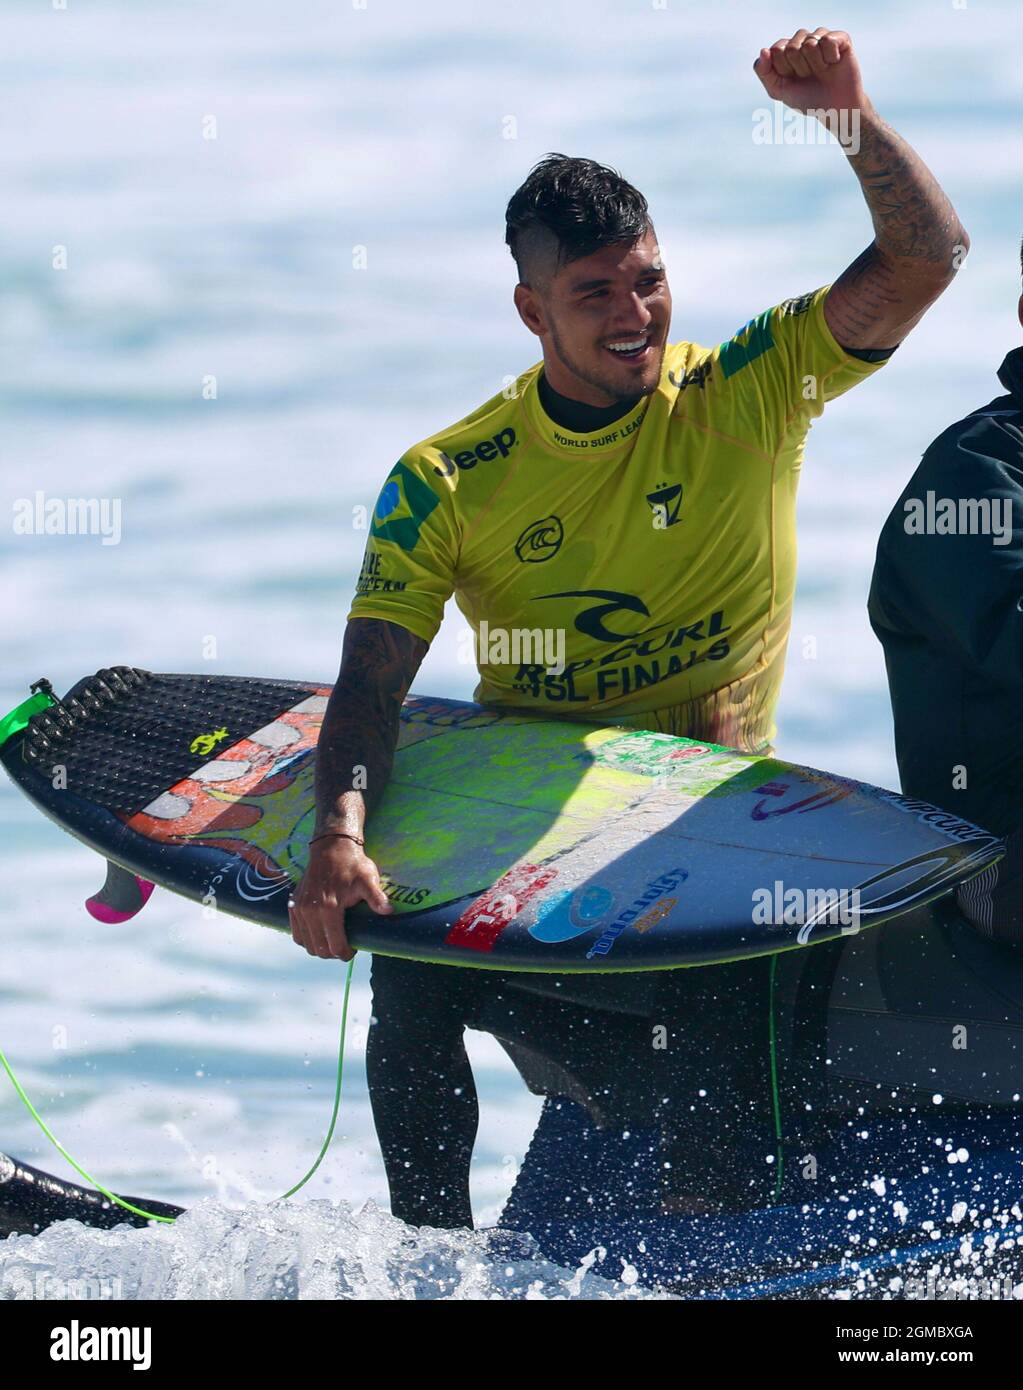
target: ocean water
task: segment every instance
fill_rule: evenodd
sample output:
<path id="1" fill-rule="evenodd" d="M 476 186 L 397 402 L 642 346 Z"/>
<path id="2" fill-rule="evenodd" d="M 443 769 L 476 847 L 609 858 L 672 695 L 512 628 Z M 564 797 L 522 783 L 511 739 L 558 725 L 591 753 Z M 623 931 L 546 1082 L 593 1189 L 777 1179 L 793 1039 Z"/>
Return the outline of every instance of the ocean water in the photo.
<path id="1" fill-rule="evenodd" d="M 4 604 L 0 708 L 9 710 L 43 674 L 59 689 L 104 664 L 332 680 L 365 536 L 354 521 L 404 447 L 465 414 L 537 357 L 512 307 L 513 267 L 503 243 L 503 205 L 534 162 L 551 149 L 616 165 L 649 196 L 676 301 L 672 336 L 713 344 L 767 306 L 833 280 L 873 235 L 857 184 L 834 145 L 754 145 L 751 125 L 768 101 L 750 67 L 759 48 L 803 23 L 805 6 L 596 0 L 505 6 L 489 0 L 292 1 L 188 0 L 44 5 L 5 0 L 0 65 L 6 99 L 5 234 L 0 243 L 0 512 L 33 495 L 109 498 L 120 504 L 120 539 L 0 533 Z M 297 1296 L 635 1297 L 594 1271 L 517 1267 L 511 1276 L 481 1236 L 438 1236 L 431 1247 L 458 1270 L 443 1287 L 416 1273 L 421 1252 L 392 1221 L 362 1073 L 369 1005 L 366 960 L 356 970 L 344 1105 L 333 1150 L 292 1205 L 265 1209 L 313 1160 L 330 1114 L 343 967 L 309 958 L 286 939 L 158 893 L 135 923 L 104 928 L 81 905 L 102 880 L 102 864 L 38 816 L 4 780 L 0 792 L 4 934 L 0 1044 L 62 1142 L 101 1180 L 120 1189 L 200 1207 L 192 1227 L 101 1236 L 68 1228 L 0 1249 L 0 1293 L 17 1296 L 24 1262 L 72 1276 L 103 1256 L 131 1290 L 159 1288 L 161 1297 L 271 1296 L 283 1248 L 308 1251 Z M 830 406 L 809 440 L 800 504 L 800 582 L 777 738 L 780 755 L 893 786 L 896 780 L 883 662 L 864 610 L 879 525 L 933 435 L 1000 391 L 994 371 L 1022 334 L 1016 316 L 1023 179 L 1008 137 L 1019 109 L 1018 12 L 1012 0 L 861 0 L 847 20 L 874 104 L 927 160 L 970 230 L 973 251 L 957 281 L 877 378 Z M 495 1222 L 539 1112 L 496 1043 L 471 1035 L 482 1114 L 472 1182 L 478 1226 Z M 459 660 L 460 616 L 453 606 L 415 684 L 418 691 L 469 698 L 476 674 Z M 71 1177 L 9 1088 L 0 1090 L 0 1148 Z M 341 1282 L 316 1275 L 331 1244 L 361 1252 Z M 234 1248 L 244 1246 L 248 1282 L 231 1284 Z M 189 1268 L 199 1254 L 210 1264 L 207 1286 Z"/>

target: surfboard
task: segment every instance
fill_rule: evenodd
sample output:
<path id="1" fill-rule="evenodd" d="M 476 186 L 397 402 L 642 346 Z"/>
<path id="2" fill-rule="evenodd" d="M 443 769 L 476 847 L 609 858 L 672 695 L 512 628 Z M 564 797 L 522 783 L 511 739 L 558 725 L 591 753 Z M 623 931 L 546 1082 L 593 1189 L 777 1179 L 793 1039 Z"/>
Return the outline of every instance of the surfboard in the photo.
<path id="1" fill-rule="evenodd" d="M 391 781 L 368 826 L 366 849 L 379 868 L 393 914 L 376 916 L 362 905 L 348 912 L 349 940 L 361 949 L 420 960 L 512 971 L 630 971 L 713 963 L 792 949 L 861 930 L 946 894 L 1002 856 L 999 839 L 937 807 L 837 775 L 661 733 L 547 718 L 528 712 L 412 695 L 405 700 Z M 157 673 L 120 665 L 81 679 L 61 700 L 45 678 L 0 724 L 0 758 L 12 779 L 41 811 L 108 861 L 107 883 L 88 901 L 94 917 L 124 921 L 142 907 L 154 883 L 219 911 L 288 931 L 288 899 L 305 870 L 313 824 L 316 745 L 331 687 L 321 682 Z"/>

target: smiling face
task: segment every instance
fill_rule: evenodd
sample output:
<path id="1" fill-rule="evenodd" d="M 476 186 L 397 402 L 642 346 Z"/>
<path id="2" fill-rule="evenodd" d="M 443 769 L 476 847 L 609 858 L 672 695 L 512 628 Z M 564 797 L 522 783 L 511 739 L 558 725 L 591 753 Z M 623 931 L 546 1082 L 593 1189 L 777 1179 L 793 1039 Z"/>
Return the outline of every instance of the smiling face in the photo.
<path id="1" fill-rule="evenodd" d="M 671 315 L 671 294 L 652 227 L 636 243 L 606 247 L 562 267 L 542 284 L 516 286 L 515 302 L 524 324 L 542 340 L 546 378 L 553 389 L 572 399 L 603 408 L 653 392 L 659 384 Z"/>

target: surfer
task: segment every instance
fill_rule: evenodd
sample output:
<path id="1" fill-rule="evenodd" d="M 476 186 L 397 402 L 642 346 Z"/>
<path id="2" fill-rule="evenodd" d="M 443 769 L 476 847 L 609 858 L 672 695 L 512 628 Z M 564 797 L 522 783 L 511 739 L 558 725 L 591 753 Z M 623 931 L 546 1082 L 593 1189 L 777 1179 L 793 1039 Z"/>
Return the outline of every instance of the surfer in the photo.
<path id="1" fill-rule="evenodd" d="M 879 540 L 868 608 L 872 625 L 884 648 L 894 718 L 897 756 L 903 793 L 943 806 L 1007 839 L 1007 856 L 958 890 L 959 908 L 980 932 L 997 940 L 1023 944 L 1023 414 L 1023 346 L 1008 352 L 997 373 L 1006 392 L 948 427 L 932 442 L 886 521 Z M 1023 296 L 1016 307 L 1023 326 Z"/>
<path id="2" fill-rule="evenodd" d="M 795 582 L 795 495 L 807 431 L 826 403 L 875 374 L 953 279 L 969 241 L 949 201 L 916 153 L 881 119 L 866 95 L 849 35 L 821 28 L 764 47 L 753 66 L 768 95 L 837 129 L 870 211 L 875 237 L 834 282 L 767 308 L 714 349 L 668 340 L 672 303 L 667 270 L 644 196 L 610 167 L 553 153 L 535 167 L 507 205 L 506 240 L 518 270 L 515 309 L 542 348 L 542 359 L 464 419 L 411 447 L 388 474 L 377 502 L 344 640 L 341 666 L 320 735 L 316 777 L 317 815 L 308 868 L 291 907 L 293 940 L 322 959 L 350 959 L 344 910 L 364 900 L 377 913 L 391 909 L 377 869 L 364 852 L 363 830 L 391 774 L 401 706 L 453 593 L 476 638 L 480 703 L 695 737 L 761 753 L 771 747 Z M 596 1125 L 643 1120 L 659 1138 L 673 1201 L 692 1209 L 740 1204 L 762 1196 L 738 1142 L 767 1118 L 768 960 L 622 980 L 503 975 L 375 957 L 367 1071 L 395 1215 L 419 1225 L 471 1226 L 468 1174 L 477 1121 L 476 1096 L 462 1038 L 465 1026 L 491 1030 L 522 1061 L 533 1057 L 533 1088 L 582 1100 Z M 670 1046 L 652 1051 L 650 1020 L 663 1021 Z"/>

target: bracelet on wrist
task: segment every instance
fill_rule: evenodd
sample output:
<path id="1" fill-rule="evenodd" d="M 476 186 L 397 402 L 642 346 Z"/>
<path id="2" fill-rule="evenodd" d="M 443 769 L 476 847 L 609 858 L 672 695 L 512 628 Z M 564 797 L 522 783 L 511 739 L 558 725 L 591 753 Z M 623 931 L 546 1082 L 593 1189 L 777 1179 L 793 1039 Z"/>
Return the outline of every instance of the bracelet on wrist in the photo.
<path id="1" fill-rule="evenodd" d="M 309 844 L 311 845 L 317 841 L 330 837 L 339 837 L 348 838 L 361 847 L 364 846 L 364 839 L 350 832 L 340 831 L 326 831 L 314 836 L 310 839 Z"/>

